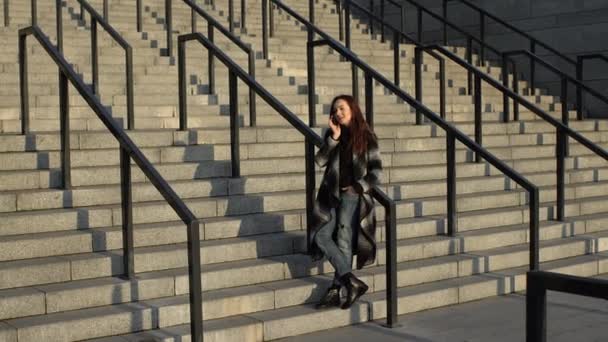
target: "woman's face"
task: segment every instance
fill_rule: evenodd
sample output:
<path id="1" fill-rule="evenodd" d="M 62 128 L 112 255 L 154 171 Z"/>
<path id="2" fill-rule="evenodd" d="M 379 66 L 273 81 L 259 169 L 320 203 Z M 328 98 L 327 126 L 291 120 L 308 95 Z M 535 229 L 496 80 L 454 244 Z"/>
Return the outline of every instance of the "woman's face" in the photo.
<path id="1" fill-rule="evenodd" d="M 339 123 L 344 126 L 348 127 L 351 123 L 352 115 L 351 109 L 347 102 L 344 100 L 340 99 L 335 102 L 334 107 L 335 115 Z"/>

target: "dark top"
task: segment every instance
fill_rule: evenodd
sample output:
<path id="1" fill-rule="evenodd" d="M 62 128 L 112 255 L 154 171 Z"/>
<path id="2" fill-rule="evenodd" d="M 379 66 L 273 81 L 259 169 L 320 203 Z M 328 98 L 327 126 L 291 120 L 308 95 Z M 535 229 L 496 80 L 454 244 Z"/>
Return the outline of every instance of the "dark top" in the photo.
<path id="1" fill-rule="evenodd" d="M 351 186 L 355 182 L 353 172 L 352 146 L 349 144 L 350 134 L 349 129 L 343 126 L 341 134 L 339 139 L 340 143 L 339 145 L 340 149 L 340 171 L 339 184 L 340 188 Z"/>

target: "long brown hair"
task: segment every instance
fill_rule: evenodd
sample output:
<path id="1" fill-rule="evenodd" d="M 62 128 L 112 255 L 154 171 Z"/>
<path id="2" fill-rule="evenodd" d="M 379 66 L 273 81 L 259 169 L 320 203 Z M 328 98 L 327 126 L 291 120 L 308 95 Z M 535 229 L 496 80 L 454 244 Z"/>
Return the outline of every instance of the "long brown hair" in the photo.
<path id="1" fill-rule="evenodd" d="M 352 146 L 353 152 L 360 156 L 364 155 L 367 151 L 368 143 L 370 140 L 375 141 L 377 138 L 365 120 L 360 107 L 355 98 L 349 95 L 339 95 L 334 98 L 331 104 L 330 115 L 336 115 L 335 103 L 339 100 L 345 101 L 351 110 L 352 116 L 349 128 L 350 132 L 349 145 Z"/>

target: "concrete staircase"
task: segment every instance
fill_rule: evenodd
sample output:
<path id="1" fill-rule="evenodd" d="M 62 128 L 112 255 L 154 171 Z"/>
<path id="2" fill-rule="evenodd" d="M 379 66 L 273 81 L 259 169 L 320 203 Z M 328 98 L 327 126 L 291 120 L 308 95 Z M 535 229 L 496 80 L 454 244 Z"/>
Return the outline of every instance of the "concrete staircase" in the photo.
<path id="1" fill-rule="evenodd" d="M 74 91 L 71 98 L 73 190 L 60 190 L 57 78 L 56 68 L 36 43 L 30 41 L 30 91 L 34 133 L 24 136 L 12 134 L 20 130 L 16 30 L 29 24 L 29 2 L 11 1 L 11 26 L 0 30 L 4 49 L 0 55 L 0 116 L 2 133 L 0 143 L 0 341 L 189 341 L 188 279 L 185 226 L 137 168 L 133 168 L 136 280 L 119 279 L 122 269 L 119 155 L 116 143 Z M 136 34 L 134 1 L 126 0 L 111 1 L 110 22 L 135 48 L 136 130 L 128 133 L 201 221 L 204 328 L 206 341 L 266 341 L 385 317 L 385 292 L 383 210 L 379 207 L 378 256 L 375 264 L 356 273 L 370 285 L 370 292 L 349 310 L 314 310 L 311 304 L 319 300 L 334 273 L 328 262 L 311 263 L 305 252 L 304 146 L 302 136 L 258 98 L 258 127 L 248 127 L 247 89 L 240 86 L 242 178 L 230 178 L 230 144 L 226 69 L 217 62 L 217 94 L 208 94 L 206 52 L 191 45 L 188 50 L 190 123 L 193 130 L 177 132 L 177 68 L 172 58 L 160 56 L 164 46 L 163 1 L 149 2 L 144 13 L 144 33 Z M 397 203 L 399 314 L 408 313 L 523 290 L 528 260 L 528 210 L 526 193 L 489 164 L 472 162 L 473 154 L 461 145 L 457 146 L 458 236 L 446 237 L 445 133 L 431 124 L 415 126 L 412 110 L 376 84 L 375 117 L 384 166 L 383 188 Z M 543 269 L 585 276 L 608 273 L 608 203 L 608 168 L 605 162 L 573 141 L 566 164 L 566 222 L 555 221 L 555 130 L 522 109 L 520 122 L 501 123 L 502 95 L 484 86 L 484 146 L 541 188 L 541 257 Z M 270 40 L 270 60 L 256 59 L 257 78 L 303 120 L 307 122 L 305 31 L 291 18 L 277 14 L 276 36 Z M 125 116 L 124 66 L 121 52 L 100 29 L 100 97 L 121 123 Z M 336 94 L 350 91 L 350 65 L 340 62 L 337 55 L 320 48 L 317 52 L 318 133 L 326 124 L 329 100 Z M 65 55 L 86 80 L 90 80 L 89 20 L 79 26 L 76 1 L 68 0 L 63 8 Z M 465 95 L 466 73 L 450 62 L 447 118 L 470 136 L 474 130 L 472 97 Z M 369 38 L 364 24 L 354 21 L 353 48 L 363 59 L 392 78 L 391 46 Z M 247 10 L 248 31 L 238 35 L 260 52 L 260 1 L 249 1 Z M 571 121 L 571 126 L 603 147 L 608 143 L 608 124 L 602 120 Z M 427 59 L 424 70 L 424 103 L 437 110 L 437 65 Z M 337 37 L 337 25 L 330 1 L 321 0 L 317 8 L 317 23 Z M 412 46 L 402 45 L 402 88 L 413 93 Z M 190 11 L 179 1 L 174 1 L 174 34 L 189 32 Z M 54 20 L 52 3 L 39 2 L 40 26 L 54 38 Z M 245 68 L 245 54 L 216 32 L 216 43 Z M 558 118 L 560 105 L 551 95 L 528 97 Z M 218 0 L 215 8 L 203 7 L 226 24 L 227 4 Z M 293 0 L 285 1 L 306 16 L 307 3 Z M 498 78 L 500 70 L 487 64 L 485 71 Z"/>

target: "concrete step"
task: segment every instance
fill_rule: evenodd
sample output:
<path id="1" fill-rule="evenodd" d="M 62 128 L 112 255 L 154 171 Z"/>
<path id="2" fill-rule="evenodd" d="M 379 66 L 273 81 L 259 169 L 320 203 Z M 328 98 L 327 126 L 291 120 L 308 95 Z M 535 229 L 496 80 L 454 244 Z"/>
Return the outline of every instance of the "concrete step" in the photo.
<path id="1" fill-rule="evenodd" d="M 120 223 L 120 207 L 112 205 L 101 207 L 86 207 L 63 210 L 43 210 L 32 212 L 3 213 L 2 235 L 68 230 L 78 228 L 101 227 Z M 297 191 L 289 192 L 261 193 L 254 196 L 248 195 L 190 199 L 186 201 L 199 217 L 213 217 L 225 215 L 239 215 L 275 211 L 298 209 L 304 208 L 302 193 Z M 521 212 L 527 210 L 516 206 L 525 205 L 526 197 L 522 191 L 512 192 L 493 191 L 495 192 L 459 194 L 463 204 L 459 205 L 459 210 L 474 215 L 479 211 L 483 213 L 490 208 L 512 208 L 513 218 L 521 220 Z M 444 196 L 402 200 L 398 201 L 398 217 L 402 218 L 445 213 L 445 201 Z M 162 202 L 136 203 L 134 209 L 134 223 L 144 223 L 176 220 L 175 213 Z M 567 215 L 580 215 L 600 212 L 603 208 L 600 196 L 568 200 L 567 205 Z M 23 220 L 29 220 L 28 231 L 18 228 Z M 552 211 L 548 210 L 545 215 L 552 216 Z M 478 197 L 484 200 L 471 200 Z M 550 194 L 553 189 L 547 188 Z M 477 222 L 477 226 L 483 223 Z"/>
<path id="2" fill-rule="evenodd" d="M 417 259 L 410 253 L 406 259 L 401 255 L 397 274 L 399 287 L 410 286 L 482 273 L 491 272 L 526 264 L 527 259 L 519 257 L 505 259 L 507 254 L 516 255 L 527 249 L 526 231 L 525 227 L 506 227 L 489 234 L 471 236 L 464 233 L 459 253 L 439 257 Z M 43 297 L 47 305 L 46 310 L 48 314 L 97 306 L 124 303 L 134 299 L 143 300 L 175 296 L 168 300 L 173 305 L 184 305 L 188 302 L 182 297 L 189 292 L 187 288 L 180 291 L 166 285 L 169 281 L 172 285 L 177 276 L 183 275 L 183 271 L 177 269 L 172 272 L 157 272 L 142 274 L 134 283 L 114 278 L 103 278 L 75 281 L 69 284 L 53 284 L 38 288 L 43 293 L 34 297 Z M 328 275 L 318 274 L 308 278 L 279 280 L 264 284 L 265 288 L 275 289 L 275 309 L 318 301 L 320 293 L 313 291 L 315 287 L 326 286 L 329 279 Z M 606 240 L 606 232 L 584 234 L 584 229 L 580 229 L 576 238 L 568 238 L 569 242 L 550 240 L 548 232 L 557 231 L 560 224 L 544 224 L 541 230 L 544 242 L 541 249 L 544 261 L 555 259 L 563 255 L 555 254 L 556 247 L 573 249 L 574 256 L 580 249 L 580 240 L 591 239 L 598 242 Z M 379 266 L 368 267 L 362 273 L 366 279 L 373 279 L 373 291 L 381 291 L 385 289 L 383 260 L 379 260 Z M 18 313 L 34 315 L 46 312 L 44 308 L 32 308 L 22 304 L 13 305 L 14 311 L 4 315 L 2 319 L 22 317 Z M 235 294 L 255 286 L 246 286 L 229 290 L 207 290 L 206 297 L 228 300 Z M 218 302 L 212 301 L 207 304 L 208 314 L 203 316 L 209 319 L 227 316 L 211 309 Z M 115 291 L 124 291 L 130 288 L 136 291 L 135 295 L 127 296 L 123 298 L 103 295 Z M 482 255 L 469 254 L 476 250 L 470 246 L 481 246 L 482 241 L 491 241 L 490 246 L 485 246 L 486 252 Z M 27 287 L 17 290 L 3 290 L 4 294 L 15 293 L 21 296 L 33 294 Z M 495 244 L 499 233 L 503 242 Z M 83 301 L 82 296 L 89 296 L 89 301 Z M 594 252 L 603 251 L 603 246 Z M 483 258 L 491 260 L 484 263 Z M 231 310 L 230 315 L 237 314 Z M 325 262 L 322 269 L 326 270 Z M 415 243 L 408 246 L 415 247 Z M 307 295 L 313 292 L 312 296 Z"/>
<path id="3" fill-rule="evenodd" d="M 109 329 L 101 329 L 84 333 L 65 335 L 64 330 L 73 331 L 73 329 L 65 329 L 71 325 L 91 319 L 93 312 L 97 319 L 105 321 L 115 321 L 117 316 L 124 320 L 124 312 L 122 316 L 117 309 L 132 315 L 140 311 L 158 311 L 160 318 L 156 326 L 153 322 L 147 322 L 151 317 L 144 315 L 140 316 L 145 319 L 139 327 L 126 332 L 142 329 L 159 328 L 185 323 L 188 316 L 185 310 L 187 301 L 185 296 L 167 299 L 143 301 L 148 307 L 126 304 L 90 309 L 79 310 L 79 317 L 65 313 L 52 314 L 52 316 L 63 318 L 47 322 L 41 321 L 34 318 L 27 318 L 11 320 L 12 325 L 20 329 L 20 336 L 24 336 L 29 331 L 36 330 L 40 331 L 44 325 L 47 332 L 60 331 L 62 337 L 72 339 L 102 336 L 124 333 L 125 327 L 114 325 Z M 428 288 L 435 289 L 439 288 L 456 289 L 458 293 L 462 292 L 458 297 L 458 302 L 463 302 L 481 298 L 495 292 L 497 288 L 496 283 L 501 280 L 506 283 L 508 277 L 497 277 L 490 275 L 483 274 L 478 276 L 461 277 L 459 278 L 408 287 L 400 289 L 399 298 L 403 299 L 405 290 Z M 265 321 L 265 338 L 270 339 L 287 336 L 280 336 L 287 332 L 294 334 L 293 330 L 282 328 L 277 325 L 274 331 L 269 329 L 269 317 L 279 318 L 279 313 L 283 324 L 287 324 L 286 320 L 290 318 L 294 319 L 294 312 L 302 314 L 302 310 L 308 307 L 296 306 L 277 309 L 270 305 L 273 301 L 268 300 L 268 308 L 273 308 L 273 311 L 264 311 L 266 306 L 257 306 L 253 304 L 253 308 L 241 300 L 241 309 L 247 313 L 254 311 L 250 316 Z M 382 318 L 381 299 L 383 291 L 374 291 L 362 298 L 361 302 L 350 310 L 356 310 L 358 306 L 370 304 L 372 308 L 371 314 L 373 318 Z M 273 293 L 273 289 L 257 288 L 242 288 L 238 290 L 224 291 L 224 298 L 236 296 L 243 298 L 257 298 L 261 292 L 267 292 L 270 297 Z M 579 262 L 584 261 L 590 263 L 595 262 L 596 270 L 598 266 L 598 259 L 592 260 L 579 258 L 575 260 Z M 215 312 L 211 310 L 214 306 L 209 301 L 207 309 L 212 318 Z M 325 315 L 332 310 L 313 312 L 313 316 Z M 53 325 L 63 326 L 63 329 L 52 329 Z M 366 281 L 370 282 L 369 277 L 364 277 Z M 466 288 L 470 292 L 463 292 Z M 254 303 L 260 305 L 259 300 Z M 54 338 L 53 334 L 47 337 Z M 576 244 L 571 245 L 576 249 Z M 216 300 L 221 300 L 219 295 Z M 221 313 L 216 314 L 221 318 Z M 572 260 L 568 263 L 572 266 Z M 58 321 L 63 323 L 52 323 Z M 363 312 L 367 314 L 367 310 Z"/>
<path id="4" fill-rule="evenodd" d="M 257 320 L 261 317 L 251 318 L 247 315 L 241 315 L 226 319 L 210 320 L 206 326 L 205 339 L 215 341 L 229 341 L 232 337 L 239 341 L 260 341 L 282 336 L 289 336 L 301 333 L 312 332 L 305 327 L 320 326 L 324 329 L 334 328 L 370 319 L 369 317 L 362 317 L 368 308 L 357 307 L 345 312 L 337 309 L 320 312 L 308 306 L 288 308 L 283 309 L 274 316 L 268 314 L 265 321 Z M 467 293 L 466 290 L 475 290 L 475 284 L 471 281 L 458 284 L 455 291 L 442 291 L 437 285 L 424 288 L 413 288 L 401 298 L 415 304 L 411 311 L 417 311 L 432 307 L 432 304 L 424 299 L 440 293 L 454 293 L 453 297 L 457 297 L 459 292 Z M 547 262 L 542 265 L 551 270 L 565 272 L 581 276 L 591 276 L 600 271 L 604 264 L 588 257 L 580 257 L 565 261 Z M 189 325 L 184 324 L 133 334 L 123 335 L 123 339 L 134 340 L 141 340 L 156 338 L 171 341 L 190 338 Z M 517 285 L 522 284 L 521 278 L 525 271 L 520 269 L 514 269 L 508 275 L 509 279 L 518 279 Z M 458 299 L 447 300 L 448 303 L 457 303 Z M 584 267 L 584 270 L 576 270 L 577 266 Z M 306 325 L 296 323 L 297 320 L 301 323 L 305 319 Z M 106 339 L 96 340 L 95 342 L 110 341 Z M 219 326 L 232 327 L 220 330 Z"/>
<path id="5" fill-rule="evenodd" d="M 92 252 L 99 252 L 121 248 L 121 229 L 117 227 L 92 229 L 83 231 L 63 231 L 24 235 L 7 236 L 0 238 L 0 245 L 4 246 L 0 255 L 0 261 L 21 260 L 40 257 L 59 256 L 65 254 Z M 161 240 L 164 244 L 185 242 L 185 233 L 181 224 L 177 223 L 167 226 L 152 224 L 138 226 L 136 247 L 156 246 Z M 488 195 L 494 194 L 493 202 L 495 206 L 500 201 L 499 205 L 509 205 L 519 202 L 518 197 L 525 201 L 525 193 L 521 191 L 510 192 L 500 195 L 500 190 L 489 193 L 478 192 L 474 195 L 482 201 L 489 202 Z M 462 212 L 476 210 L 480 208 L 479 204 L 470 200 L 471 196 L 460 195 L 458 210 Z M 431 209 L 427 212 L 427 201 L 432 202 L 428 197 L 433 194 L 425 194 L 423 199 L 418 201 L 422 209 L 417 215 L 428 217 L 435 215 L 444 215 L 440 212 L 436 213 Z M 276 242 L 279 236 L 269 235 L 258 238 L 248 238 L 248 240 L 255 240 L 257 246 L 265 245 L 267 240 Z M 247 247 L 238 247 L 240 242 L 235 240 L 234 242 L 223 241 L 227 244 L 239 249 Z M 554 191 L 554 187 L 541 188 L 541 193 Z M 568 187 L 567 191 L 571 194 L 576 189 L 582 192 L 582 188 Z M 584 193 L 578 197 L 569 196 L 569 199 L 582 201 Z M 299 239 L 298 234 L 289 233 L 285 238 L 291 237 Z M 488 243 L 477 245 L 479 249 L 488 248 Z M 270 252 L 263 250 L 270 256 L 280 252 Z M 222 257 L 231 258 L 227 251 Z M 207 250 L 214 250 L 210 246 L 204 245 Z M 509 202 L 509 197 L 515 198 L 515 202 Z M 279 245 L 286 246 L 291 244 L 285 242 Z M 501 195 L 507 201 L 501 201 Z M 382 241 L 381 233 L 378 240 Z M 605 190 L 607 182 L 603 183 Z M 203 237 L 206 230 L 202 230 Z M 297 246 L 303 245 L 299 241 Z M 284 252 L 285 248 L 279 250 Z"/>

